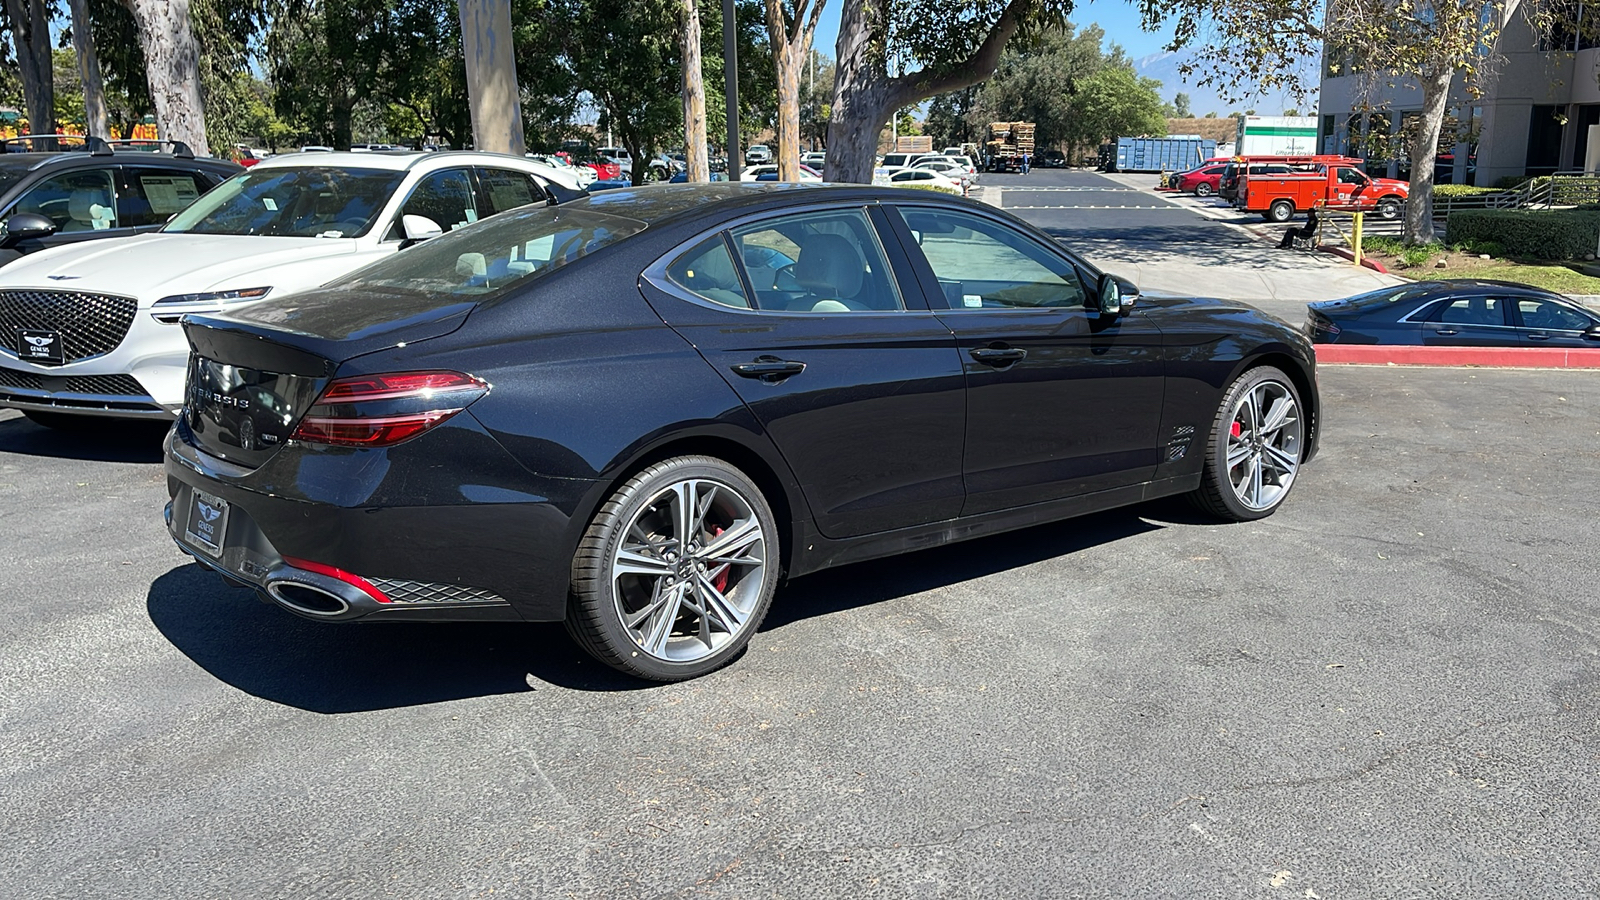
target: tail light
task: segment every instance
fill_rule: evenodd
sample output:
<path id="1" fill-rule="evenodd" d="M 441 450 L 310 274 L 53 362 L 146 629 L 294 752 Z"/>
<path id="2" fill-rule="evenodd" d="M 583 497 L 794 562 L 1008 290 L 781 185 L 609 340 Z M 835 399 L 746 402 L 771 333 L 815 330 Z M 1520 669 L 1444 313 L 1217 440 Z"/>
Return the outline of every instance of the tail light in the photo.
<path id="1" fill-rule="evenodd" d="M 479 378 L 454 371 L 425 371 L 344 377 L 331 381 L 298 425 L 291 439 L 320 444 L 373 448 L 393 446 L 442 423 L 488 393 L 490 386 Z"/>
<path id="2" fill-rule="evenodd" d="M 1342 331 L 1335 323 L 1318 313 L 1313 312 L 1308 318 L 1311 334 L 1313 340 L 1320 336 L 1332 336 L 1337 335 Z"/>

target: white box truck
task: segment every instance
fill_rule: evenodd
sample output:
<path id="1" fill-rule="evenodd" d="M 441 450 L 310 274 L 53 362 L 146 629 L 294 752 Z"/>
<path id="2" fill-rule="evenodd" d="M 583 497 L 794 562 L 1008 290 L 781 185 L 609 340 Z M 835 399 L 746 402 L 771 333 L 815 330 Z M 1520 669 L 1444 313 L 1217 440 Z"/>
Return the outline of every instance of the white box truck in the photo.
<path id="1" fill-rule="evenodd" d="M 1242 156 L 1303 156 L 1317 154 L 1318 119 L 1314 116 L 1290 117 L 1243 116 L 1237 120 L 1236 139 L 1232 154 Z"/>

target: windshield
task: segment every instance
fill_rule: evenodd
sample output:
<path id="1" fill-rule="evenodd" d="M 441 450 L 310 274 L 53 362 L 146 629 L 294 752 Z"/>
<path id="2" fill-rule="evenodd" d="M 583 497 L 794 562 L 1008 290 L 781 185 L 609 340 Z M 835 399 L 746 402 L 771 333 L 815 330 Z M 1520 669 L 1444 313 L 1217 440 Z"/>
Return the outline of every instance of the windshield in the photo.
<path id="1" fill-rule="evenodd" d="M 406 175 L 401 171 L 318 167 L 255 169 L 230 179 L 182 211 L 162 230 L 167 233 L 292 236 L 297 237 L 351 238 L 365 234 Z"/>
<path id="2" fill-rule="evenodd" d="M 645 229 L 644 221 L 564 207 L 541 207 L 514 209 L 417 245 L 331 283 L 330 287 L 396 289 L 462 297 L 476 297 L 505 291 Z"/>

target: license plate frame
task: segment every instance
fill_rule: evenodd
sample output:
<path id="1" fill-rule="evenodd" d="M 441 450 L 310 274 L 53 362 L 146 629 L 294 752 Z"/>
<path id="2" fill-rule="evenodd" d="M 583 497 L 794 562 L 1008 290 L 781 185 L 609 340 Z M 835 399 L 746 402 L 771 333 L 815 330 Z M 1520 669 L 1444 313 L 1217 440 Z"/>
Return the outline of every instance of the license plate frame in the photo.
<path id="1" fill-rule="evenodd" d="M 14 348 L 19 360 L 44 365 L 63 365 L 65 361 L 61 334 L 57 331 L 41 329 L 17 328 Z"/>
<path id="2" fill-rule="evenodd" d="M 191 545 L 214 558 L 221 558 L 225 546 L 230 507 L 226 500 L 199 490 L 192 490 L 187 509 L 185 529 L 185 538 Z"/>

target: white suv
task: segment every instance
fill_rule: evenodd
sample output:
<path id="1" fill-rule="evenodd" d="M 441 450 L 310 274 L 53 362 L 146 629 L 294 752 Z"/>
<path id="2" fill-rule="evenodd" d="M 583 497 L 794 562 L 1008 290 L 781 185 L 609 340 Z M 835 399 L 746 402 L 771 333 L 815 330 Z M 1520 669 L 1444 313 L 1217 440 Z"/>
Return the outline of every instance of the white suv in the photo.
<path id="1" fill-rule="evenodd" d="M 318 152 L 270 158 L 221 184 L 178 213 L 160 232 L 64 246 L 31 254 L 0 270 L 0 408 L 17 408 L 42 425 L 72 426 L 84 415 L 169 419 L 182 407 L 189 348 L 179 321 L 187 313 L 213 312 L 232 304 L 314 288 L 421 240 L 531 202 L 560 202 L 584 195 L 573 175 L 522 157 L 476 152 L 390 154 Z"/>

